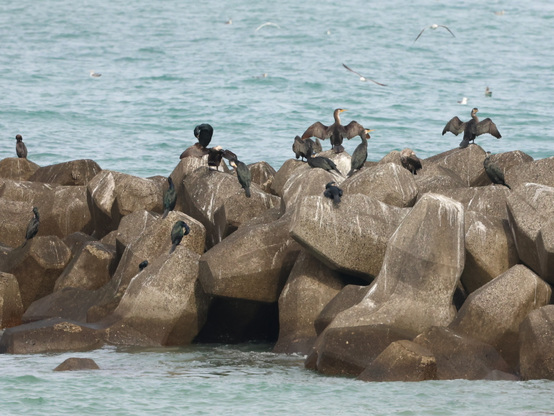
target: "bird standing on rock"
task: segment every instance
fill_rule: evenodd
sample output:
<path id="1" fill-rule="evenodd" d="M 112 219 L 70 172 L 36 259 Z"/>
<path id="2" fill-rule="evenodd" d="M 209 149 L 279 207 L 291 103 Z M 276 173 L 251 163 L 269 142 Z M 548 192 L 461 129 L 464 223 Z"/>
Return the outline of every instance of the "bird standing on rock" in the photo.
<path id="1" fill-rule="evenodd" d="M 412 174 L 417 175 L 418 170 L 422 169 L 422 165 L 420 160 L 412 149 L 407 148 L 401 151 L 401 162 L 404 168 L 410 171 Z"/>
<path id="2" fill-rule="evenodd" d="M 331 126 L 326 126 L 319 122 L 312 124 L 304 133 L 301 138 L 306 139 L 312 137 L 316 137 L 324 140 L 330 138 L 333 150 L 337 153 L 340 153 L 344 151 L 342 144 L 344 138 L 350 139 L 358 135 L 361 137 L 366 134 L 364 127 L 355 121 L 351 121 L 348 125 L 344 126 L 341 124 L 340 113 L 348 110 L 342 109 L 336 109 L 334 112 L 334 118 L 335 122 Z"/>
<path id="3" fill-rule="evenodd" d="M 246 165 L 242 162 L 238 160 L 236 156 L 230 158 L 230 162 L 231 166 L 235 168 L 237 174 L 237 178 L 241 186 L 245 191 L 245 195 L 249 198 L 251 197 L 251 193 L 250 189 L 252 176 L 250 171 Z"/>
<path id="4" fill-rule="evenodd" d="M 149 263 L 148 260 L 145 260 L 139 264 L 139 271 L 141 271 L 148 266 Z"/>
<path id="5" fill-rule="evenodd" d="M 32 239 L 38 232 L 40 221 L 39 215 L 37 206 L 33 208 L 34 217 L 30 220 L 30 221 L 27 227 L 25 238 L 25 241 L 21 247 L 23 247 L 27 244 L 28 240 Z"/>
<path id="6" fill-rule="evenodd" d="M 171 234 L 172 247 L 169 253 L 171 254 L 176 248 L 180 243 L 183 237 L 184 236 L 190 234 L 190 229 L 188 225 L 183 221 L 179 220 L 174 225 L 172 229 Z"/>
<path id="7" fill-rule="evenodd" d="M 16 153 L 19 159 L 20 158 L 27 158 L 27 149 L 25 145 L 22 140 L 22 136 L 18 134 L 16 137 L 17 142 L 16 145 Z"/>
<path id="8" fill-rule="evenodd" d="M 475 138 L 480 135 L 487 133 L 492 135 L 498 139 L 502 137 L 493 121 L 489 118 L 479 121 L 477 115 L 478 109 L 473 107 L 471 114 L 472 119 L 466 122 L 463 122 L 456 116 L 449 121 L 444 128 L 442 134 L 443 135 L 447 132 L 451 132 L 457 136 L 457 135 L 464 131 L 464 136 L 462 141 L 460 144 L 460 148 L 466 148 L 469 144 L 470 141 L 474 142 Z"/>
<path id="9" fill-rule="evenodd" d="M 365 134 L 361 136 L 363 142 L 357 146 L 352 155 L 351 160 L 351 169 L 347 175 L 349 178 L 356 170 L 360 170 L 364 165 L 367 159 L 367 154 L 368 144 L 367 140 L 371 138 L 369 132 L 374 131 L 369 129 L 365 129 Z"/>
<path id="10" fill-rule="evenodd" d="M 315 142 L 309 138 L 303 139 L 296 135 L 292 148 L 293 152 L 294 152 L 297 160 L 300 156 L 302 159 L 307 158 L 308 150 L 308 143 L 312 145 L 313 152 L 318 153 L 322 151 L 321 143 L 317 137 Z"/>
<path id="11" fill-rule="evenodd" d="M 509 185 L 505 183 L 504 174 L 502 170 L 495 163 L 490 161 L 491 151 L 486 152 L 486 157 L 484 161 L 484 169 L 488 176 L 494 184 L 498 184 L 503 185 L 511 189 Z"/>
<path id="12" fill-rule="evenodd" d="M 327 171 L 335 170 L 337 172 L 342 176 L 342 173 L 338 169 L 335 163 L 330 159 L 322 156 L 314 157 L 312 155 L 313 151 L 311 145 L 308 145 L 308 149 L 307 160 L 308 165 L 313 168 L 319 168 L 323 169 Z"/>
<path id="13" fill-rule="evenodd" d="M 168 213 L 174 209 L 176 204 L 177 196 L 173 181 L 171 177 L 168 177 L 169 188 L 165 192 L 163 197 L 163 201 L 164 211 L 162 218 L 163 219 L 167 217 Z"/>
<path id="14" fill-rule="evenodd" d="M 336 186 L 334 181 L 333 181 L 326 184 L 326 189 L 324 192 L 324 196 L 330 199 L 332 199 L 334 204 L 338 204 L 341 202 L 341 198 L 343 194 L 343 190 Z"/>

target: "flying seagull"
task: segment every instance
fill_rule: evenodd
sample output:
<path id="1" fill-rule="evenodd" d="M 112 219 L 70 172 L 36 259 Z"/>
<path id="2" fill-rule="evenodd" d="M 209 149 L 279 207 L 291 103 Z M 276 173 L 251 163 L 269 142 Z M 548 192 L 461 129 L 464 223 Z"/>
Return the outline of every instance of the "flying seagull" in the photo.
<path id="1" fill-rule="evenodd" d="M 422 30 L 419 34 L 414 41 L 414 43 L 416 42 L 426 29 L 430 28 L 434 30 L 438 29 L 436 28 L 442 27 L 449 31 L 451 33 L 454 38 L 455 36 L 450 29 L 446 26 L 444 25 L 440 25 L 434 24 L 432 25 L 427 27 Z"/>
<path id="2" fill-rule="evenodd" d="M 342 65 L 349 71 L 359 76 L 360 77 L 360 81 L 362 81 L 364 82 L 369 80 L 381 86 L 386 86 L 386 84 L 383 84 L 378 82 L 371 79 L 366 78 L 362 76 L 362 75 L 355 71 L 350 68 L 343 63 Z"/>
<path id="3" fill-rule="evenodd" d="M 255 30 L 256 32 L 260 30 L 262 27 L 267 26 L 274 26 L 280 29 L 281 27 L 279 25 L 269 22 L 267 22 L 261 25 Z"/>

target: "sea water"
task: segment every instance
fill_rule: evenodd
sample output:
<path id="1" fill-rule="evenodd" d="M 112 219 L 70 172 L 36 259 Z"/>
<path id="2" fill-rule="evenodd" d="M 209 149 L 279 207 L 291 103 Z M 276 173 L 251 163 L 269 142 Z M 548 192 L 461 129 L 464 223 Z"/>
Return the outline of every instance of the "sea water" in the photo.
<path id="1" fill-rule="evenodd" d="M 15 156 L 15 134 L 22 134 L 29 152 L 29 159 L 43 166 L 75 159 L 93 158 L 101 167 L 140 176 L 169 175 L 179 160 L 180 152 L 195 142 L 192 131 L 197 124 L 210 123 L 215 129 L 212 143 L 234 151 L 245 164 L 265 160 L 277 169 L 292 155 L 292 140 L 317 120 L 330 125 L 334 108 L 346 108 L 342 122 L 354 120 L 374 130 L 369 145 L 369 160 L 378 160 L 390 151 L 410 147 L 422 158 L 456 147 L 462 138 L 440 132 L 453 115 L 468 121 L 472 107 L 478 107 L 480 118 L 492 117 L 503 137 L 481 136 L 475 142 L 494 153 L 520 149 L 537 159 L 554 155 L 552 136 L 554 85 L 554 3 L 540 0 L 500 1 L 393 0 L 385 1 L 252 1 L 42 0 L 4 0 L 0 2 L 0 158 Z M 543 381 L 518 382 L 460 381 L 409 383 L 364 383 L 349 378 L 325 377 L 303 369 L 303 357 L 273 354 L 268 344 L 245 344 L 156 349 L 104 349 L 83 353 L 0 356 L 0 415 L 87 414 L 220 414 L 525 415 L 554 413 L 554 382 Z M 92 357 L 102 370 L 70 373 L 51 372 L 53 368 L 70 356 Z M 342 62 L 367 77 L 388 86 L 361 81 L 342 66 Z M 434 23 L 447 25 L 454 37 L 443 28 L 429 29 L 414 43 L 421 29 Z M 356 138 L 344 143 L 350 154 L 360 141 Z M 487 86 L 493 91 L 492 98 L 484 95 Z M 89 76 L 91 70 L 103 74 L 96 78 Z M 456 103 L 467 97 L 467 106 Z"/>

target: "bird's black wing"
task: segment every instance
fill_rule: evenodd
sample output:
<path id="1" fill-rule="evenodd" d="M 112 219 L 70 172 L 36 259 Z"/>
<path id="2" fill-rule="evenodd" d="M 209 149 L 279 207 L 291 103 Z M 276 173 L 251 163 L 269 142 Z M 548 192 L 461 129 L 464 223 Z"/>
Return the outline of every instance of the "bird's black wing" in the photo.
<path id="1" fill-rule="evenodd" d="M 455 36 L 453 33 L 447 26 L 443 25 L 439 25 L 437 26 L 442 27 L 446 29 L 451 33 L 454 38 Z"/>
<path id="2" fill-rule="evenodd" d="M 442 135 L 443 135 L 447 132 L 451 132 L 457 136 L 459 134 L 463 132 L 466 126 L 467 122 L 463 122 L 456 116 L 455 116 L 447 123 L 443 130 Z"/>
<path id="3" fill-rule="evenodd" d="M 414 43 L 416 42 L 423 33 L 428 27 L 427 27 L 423 29 L 419 34 L 414 41 Z"/>
<path id="4" fill-rule="evenodd" d="M 323 140 L 327 139 L 331 136 L 331 132 L 328 126 L 323 125 L 321 122 L 316 122 L 307 129 L 302 136 L 302 139 L 310 138 L 311 137 L 315 137 L 319 138 Z"/>
<path id="5" fill-rule="evenodd" d="M 476 136 L 482 135 L 483 134 L 488 133 L 500 140 L 501 136 L 502 137 L 497 128 L 495 124 L 490 118 L 486 118 L 478 123 L 474 126 L 474 132 Z"/>
<path id="6" fill-rule="evenodd" d="M 348 140 L 356 136 L 358 136 L 362 137 L 362 134 L 365 134 L 365 130 L 363 126 L 357 122 L 353 120 L 348 125 L 344 126 L 345 132 L 345 136 Z"/>
<path id="7" fill-rule="evenodd" d="M 223 157 L 227 159 L 228 160 L 236 160 L 238 159 L 236 154 L 229 150 L 224 150 L 223 153 Z"/>

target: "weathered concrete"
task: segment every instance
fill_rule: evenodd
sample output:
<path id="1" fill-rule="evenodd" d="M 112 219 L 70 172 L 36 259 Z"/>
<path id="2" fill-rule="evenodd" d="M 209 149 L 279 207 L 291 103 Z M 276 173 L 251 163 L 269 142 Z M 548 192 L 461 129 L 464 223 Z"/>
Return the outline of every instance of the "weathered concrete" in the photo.
<path id="1" fill-rule="evenodd" d="M 99 165 L 95 161 L 88 159 L 83 160 L 77 160 L 41 167 L 35 171 L 33 175 L 28 180 L 32 182 L 38 182 L 63 185 L 68 186 L 86 186 L 92 178 L 102 171 Z"/>
<path id="2" fill-rule="evenodd" d="M 530 311 L 539 308 L 548 304 L 551 297 L 551 288 L 535 274 L 523 265 L 516 265 L 470 295 L 449 327 L 458 333 L 491 345 L 498 351 L 508 364 L 513 367 L 517 366 L 519 352 L 518 343 L 518 332 L 520 324 Z"/>
<path id="3" fill-rule="evenodd" d="M 481 213 L 488 217 L 495 216 L 504 219 L 508 218 L 506 206 L 506 202 L 510 194 L 510 190 L 502 185 L 496 185 L 492 186 L 486 186 L 459 188 L 441 191 L 441 194 L 449 198 L 451 198 L 463 204 L 466 211 L 472 211 Z"/>
<path id="4" fill-rule="evenodd" d="M 144 210 L 140 210 L 123 217 L 117 230 L 115 230 L 115 242 L 117 257 L 119 259 L 121 258 L 125 250 L 130 244 L 134 242 L 158 219 L 159 215 Z"/>
<path id="5" fill-rule="evenodd" d="M 509 225 L 507 221 L 497 217 L 487 216 L 477 212 L 467 211 L 465 217 L 465 237 L 466 259 L 464 270 L 461 277 L 461 281 L 467 291 L 471 293 L 506 271 L 519 262 L 517 251 Z"/>
<path id="6" fill-rule="evenodd" d="M 267 193 L 271 193 L 271 186 L 276 173 L 275 169 L 265 161 L 261 161 L 248 165 L 247 166 L 252 176 L 252 183 L 255 183 L 259 185 L 260 189 Z"/>
<path id="7" fill-rule="evenodd" d="M 484 378 L 492 371 L 497 370 L 507 373 L 513 373 L 513 371 L 494 348 L 490 345 L 456 332 L 446 327 L 430 327 L 412 341 L 416 343 L 429 349 L 435 358 L 437 367 L 437 379 L 442 380 L 460 379 L 473 380 L 479 380 Z"/>
<path id="8" fill-rule="evenodd" d="M 519 326 L 520 369 L 523 380 L 540 379 L 545 379 L 554 380 L 554 362 L 552 349 L 554 344 L 554 305 L 548 305 L 532 311 L 531 311 Z"/>
<path id="9" fill-rule="evenodd" d="M 28 308 L 32 302 L 45 296 L 53 292 L 55 282 L 68 264 L 71 258 L 71 252 L 63 242 L 57 236 L 50 236 L 46 237 L 36 237 L 32 239 L 22 248 L 15 249 L 9 253 L 4 266 L 4 271 L 13 274 L 17 279 L 19 286 L 24 309 Z"/>
<path id="10" fill-rule="evenodd" d="M 95 290 L 100 288 L 110 280 L 117 266 L 115 250 L 111 249 L 98 241 L 93 241 L 85 244 L 82 248 L 73 258 L 56 281 L 53 291 L 57 291 L 69 287 L 91 290 Z"/>
<path id="11" fill-rule="evenodd" d="M 357 378 L 358 380 L 369 381 L 389 382 L 400 381 L 416 381 L 435 380 L 437 377 L 437 366 L 436 359 L 428 349 L 420 345 L 407 340 L 402 340 L 391 343 Z"/>
<path id="12" fill-rule="evenodd" d="M 95 238 L 82 232 L 76 232 L 71 234 L 70 234 L 62 239 L 64 243 L 71 251 L 73 257 L 82 249 L 84 245 L 88 243 L 93 241 L 97 241 Z"/>
<path id="13" fill-rule="evenodd" d="M 25 202 L 13 201 L 2 198 L 0 198 L 0 243 L 1 243 L 13 248 L 20 246 L 25 240 L 26 230 L 30 220 L 34 215 L 32 211 L 33 207 L 31 203 Z"/>
<path id="14" fill-rule="evenodd" d="M 300 246 L 289 237 L 290 216 L 285 216 L 276 221 L 268 224 L 249 225 L 241 227 L 227 238 L 201 256 L 200 263 L 200 271 L 199 278 L 205 290 L 209 295 L 271 303 L 277 301 L 293 266 L 300 251 Z"/>
<path id="15" fill-rule="evenodd" d="M 103 343 L 103 330 L 94 325 L 88 325 L 60 318 L 53 318 L 46 320 L 22 325 L 5 330 L 0 340 L 0 353 L 21 354 L 43 353 L 67 351 L 81 351 L 99 348 Z"/>
<path id="16" fill-rule="evenodd" d="M 393 342 L 401 340 L 412 340 L 416 334 L 408 331 L 400 330 L 389 325 L 364 325 L 352 327 L 332 328 L 326 329 L 318 338 L 305 362 L 305 367 L 327 375 L 346 375 L 357 376 L 361 374 L 373 360 Z"/>
<path id="17" fill-rule="evenodd" d="M 336 154 L 334 150 L 327 150 L 317 154 L 318 157 L 325 157 L 333 161 L 343 176 L 337 176 L 337 183 L 342 182 L 342 181 L 351 168 L 351 156 L 348 152 L 344 151 Z"/>
<path id="18" fill-rule="evenodd" d="M 32 162 L 26 158 L 17 158 L 7 158 L 0 160 L 0 178 L 9 179 L 16 181 L 27 181 L 40 166 Z"/>
<path id="19" fill-rule="evenodd" d="M 62 363 L 56 367 L 53 371 L 71 371 L 92 370 L 96 370 L 100 369 L 93 359 L 87 358 L 82 358 L 72 357 L 67 359 Z"/>
<path id="20" fill-rule="evenodd" d="M 463 149 L 455 148 L 426 159 L 425 162 L 435 163 L 443 166 L 449 169 L 458 175 L 467 186 L 483 186 L 491 183 L 484 169 L 483 163 L 486 155 L 485 151 L 478 144 L 473 144 Z"/>
<path id="21" fill-rule="evenodd" d="M 271 186 L 272 193 L 273 193 L 279 196 L 283 196 L 283 189 L 286 183 L 290 178 L 292 176 L 299 174 L 312 168 L 305 162 L 300 161 L 292 159 L 287 159 L 283 164 L 274 177 Z"/>
<path id="22" fill-rule="evenodd" d="M 140 210 L 153 211 L 159 213 L 163 213 L 163 191 L 158 182 L 104 169 L 90 181 L 87 186 L 88 199 L 93 222 L 97 238 L 102 238 L 111 231 L 117 229 L 122 218 L 127 215 Z"/>
<path id="23" fill-rule="evenodd" d="M 516 165 L 508 169 L 505 173 L 505 180 L 513 189 L 520 185 L 527 183 L 534 183 L 550 187 L 554 187 L 554 157 L 550 157 Z"/>
<path id="24" fill-rule="evenodd" d="M 449 169 L 441 165 L 433 163 L 425 163 L 423 166 L 414 177 L 415 182 L 418 189 L 418 200 L 426 193 L 437 193 L 441 194 L 446 190 L 461 188 L 466 186 L 460 177 L 455 173 Z"/>
<path id="25" fill-rule="evenodd" d="M 306 197 L 299 202 L 293 215 L 290 232 L 292 237 L 312 255 L 332 269 L 344 273 L 355 275 L 370 281 L 379 273 L 384 258 L 386 246 L 389 239 L 409 211 L 385 204 L 372 197 L 358 194 L 356 195 L 344 195 L 338 207 L 329 199 L 322 196 L 314 196 Z"/>
<path id="26" fill-rule="evenodd" d="M 369 286 L 347 285 L 331 300 L 327 303 L 315 320 L 314 325 L 317 335 L 319 336 L 335 317 L 339 313 L 356 305 L 362 301 L 367 294 L 370 288 Z"/>
<path id="27" fill-rule="evenodd" d="M 413 176 L 410 172 L 401 166 L 394 163 L 385 163 L 369 169 L 365 169 L 360 172 L 353 175 L 341 184 L 344 194 L 361 194 L 373 197 L 380 201 L 393 206 L 402 207 L 411 207 L 415 203 L 418 193 L 418 189 Z"/>
<path id="28" fill-rule="evenodd" d="M 453 295 L 463 269 L 465 257 L 464 242 L 464 210 L 461 204 L 451 199 L 435 194 L 427 194 L 422 198 L 405 218 L 389 240 L 381 271 L 371 286 L 367 295 L 359 304 L 338 314 L 328 327 L 351 327 L 355 326 L 385 324 L 411 332 L 420 333 L 426 328 L 436 325 L 448 325 L 456 315 L 456 310 L 453 304 Z"/>
<path id="29" fill-rule="evenodd" d="M 189 344 L 199 332 L 205 322 L 210 301 L 197 279 L 199 255 L 182 246 L 178 246 L 174 253 L 161 255 L 131 281 L 117 308 L 113 313 L 101 322 L 110 325 L 106 331 L 108 343 L 120 345 L 137 345 L 148 346 Z"/>
<path id="30" fill-rule="evenodd" d="M 382 165 L 390 163 L 392 163 L 399 166 L 402 166 L 401 157 L 401 152 L 397 150 L 393 150 L 390 152 L 377 162 L 377 164 Z"/>
<path id="31" fill-rule="evenodd" d="M 16 277 L 12 274 L 0 272 L 0 329 L 2 329 L 16 326 L 21 324 L 21 318 L 24 312 L 20 294 L 19 286 Z"/>
<path id="32" fill-rule="evenodd" d="M 322 169 L 316 168 L 310 168 L 309 170 L 301 171 L 297 174 L 291 176 L 284 186 L 282 191 L 283 195 L 282 199 L 284 210 L 290 210 L 305 198 L 309 196 L 323 196 L 326 184 L 333 181 L 338 183 L 342 180 L 337 173 L 331 173 Z"/>
<path id="33" fill-rule="evenodd" d="M 40 225 L 37 236 L 43 236 L 54 235 L 62 238 L 74 232 L 81 231 L 89 235 L 93 230 L 90 212 L 87 203 L 86 188 L 81 186 L 64 186 L 53 184 L 46 184 L 30 182 L 19 182 L 0 179 L 0 199 L 24 203 L 25 205 L 17 204 L 19 209 L 26 209 L 18 214 L 27 220 L 27 224 L 18 233 L 20 240 L 12 246 L 17 246 L 23 243 L 28 222 L 33 216 L 32 207 L 38 207 L 40 216 Z M 20 221 L 15 219 L 16 213 L 13 208 L 7 211 L 9 216 L 6 220 L 20 225 Z M 16 237 L 10 237 L 10 241 L 14 241 Z M 31 209 L 27 210 L 30 205 Z"/>
<path id="34" fill-rule="evenodd" d="M 543 279 L 554 285 L 554 188 L 547 186 L 531 183 L 526 183 L 515 188 L 508 199 L 507 203 L 509 218 L 519 257 L 523 262 Z"/>
<path id="35" fill-rule="evenodd" d="M 342 281 L 338 275 L 306 252 L 302 251 L 299 255 L 285 286 L 279 298 L 279 323 L 280 328 L 278 341 L 272 350 L 277 353 L 290 353 L 307 354 L 310 350 L 317 337 L 314 322 L 325 305 L 339 293 L 343 286 Z"/>

